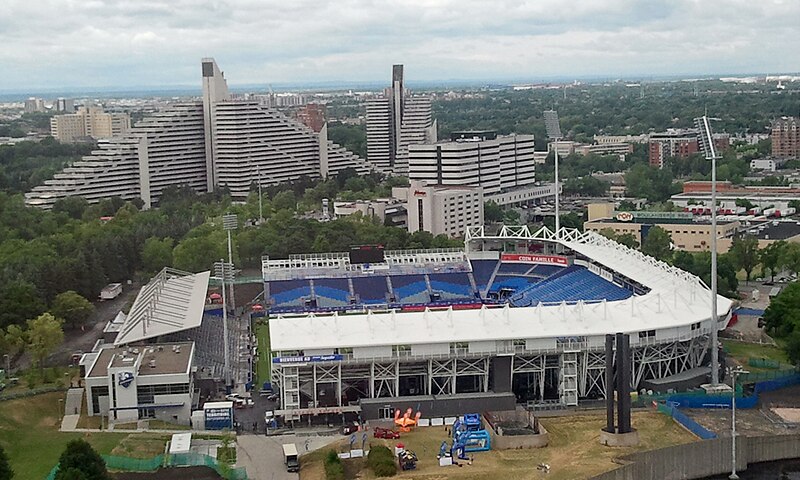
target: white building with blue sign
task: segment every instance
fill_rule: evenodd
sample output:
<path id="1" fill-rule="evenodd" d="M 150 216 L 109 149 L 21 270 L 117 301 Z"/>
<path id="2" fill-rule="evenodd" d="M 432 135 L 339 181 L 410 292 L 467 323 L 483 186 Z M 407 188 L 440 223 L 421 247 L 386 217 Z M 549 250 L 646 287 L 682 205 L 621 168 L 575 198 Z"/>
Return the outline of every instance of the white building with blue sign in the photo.
<path id="1" fill-rule="evenodd" d="M 106 415 L 112 423 L 134 422 L 140 419 L 158 419 L 173 423 L 188 425 L 191 414 L 193 391 L 192 369 L 195 355 L 195 344 L 191 342 L 182 342 L 106 348 L 85 355 L 81 363 L 85 369 L 85 385 L 89 415 Z"/>

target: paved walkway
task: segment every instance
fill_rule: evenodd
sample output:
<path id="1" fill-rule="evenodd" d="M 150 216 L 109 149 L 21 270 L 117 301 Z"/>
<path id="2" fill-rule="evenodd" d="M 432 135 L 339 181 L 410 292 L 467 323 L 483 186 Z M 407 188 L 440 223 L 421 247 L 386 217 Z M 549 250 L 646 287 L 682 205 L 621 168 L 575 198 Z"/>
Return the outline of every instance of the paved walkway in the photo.
<path id="1" fill-rule="evenodd" d="M 301 456 L 305 453 L 321 448 L 343 437 L 338 435 L 328 436 L 307 436 L 285 435 L 268 437 L 263 435 L 239 435 L 237 439 L 237 467 L 245 467 L 249 478 L 258 479 L 295 480 L 299 478 L 298 473 L 290 473 L 286 471 L 284 464 L 282 444 L 294 443 Z"/>
<path id="2" fill-rule="evenodd" d="M 70 415 L 79 415 L 81 411 L 84 392 L 84 388 L 70 388 L 67 393 L 65 403 L 65 416 Z"/>
<path id="3" fill-rule="evenodd" d="M 72 415 L 66 415 L 63 417 L 60 430 L 63 431 L 79 431 L 77 428 L 77 424 L 81 415 Z"/>

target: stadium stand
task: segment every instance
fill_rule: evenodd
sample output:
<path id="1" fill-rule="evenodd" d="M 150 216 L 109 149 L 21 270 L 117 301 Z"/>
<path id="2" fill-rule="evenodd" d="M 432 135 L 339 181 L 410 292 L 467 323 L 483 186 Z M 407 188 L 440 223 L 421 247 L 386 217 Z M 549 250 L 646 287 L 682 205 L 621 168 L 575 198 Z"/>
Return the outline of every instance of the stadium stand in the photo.
<path id="1" fill-rule="evenodd" d="M 314 292 L 318 307 L 335 307 L 346 306 L 350 304 L 350 299 L 351 295 L 347 278 L 322 278 L 312 280 L 314 287 Z"/>
<path id="2" fill-rule="evenodd" d="M 599 301 L 604 299 L 610 301 L 622 300 L 631 296 L 632 292 L 610 282 L 580 266 L 570 266 L 559 273 L 537 284 L 520 291 L 512 296 L 510 300 L 511 305 L 516 307 L 537 305 L 539 303 L 558 303 L 562 302 L 573 303 L 580 301 Z"/>
<path id="3" fill-rule="evenodd" d="M 534 266 L 528 263 L 501 263 L 500 267 L 498 270 L 498 275 L 506 275 L 511 274 L 524 275 Z"/>
<path id="4" fill-rule="evenodd" d="M 381 275 L 379 276 L 371 276 L 353 277 L 352 281 L 354 293 L 359 297 L 361 303 L 366 304 L 381 304 L 387 302 L 388 287 L 387 283 L 386 276 Z"/>
<path id="5" fill-rule="evenodd" d="M 488 285 L 489 280 L 490 280 L 498 262 L 497 260 L 472 260 L 471 262 L 474 278 L 479 291 L 484 291 Z"/>
<path id="6" fill-rule="evenodd" d="M 430 284 L 433 291 L 439 293 L 442 299 L 451 299 L 474 298 L 475 296 L 469 277 L 469 273 L 435 273 L 429 275 Z"/>
<path id="7" fill-rule="evenodd" d="M 302 306 L 304 303 L 304 297 L 311 297 L 311 288 L 308 280 L 285 280 L 283 281 L 270 282 L 269 287 L 270 294 L 275 306 Z"/>
<path id="8" fill-rule="evenodd" d="M 430 302 L 430 293 L 424 275 L 401 275 L 399 276 L 393 276 L 391 280 L 393 286 L 394 294 L 398 303 L 407 303 L 411 304 L 418 303 L 426 303 Z"/>
<path id="9" fill-rule="evenodd" d="M 535 276 L 543 278 L 547 278 L 565 269 L 565 267 L 559 266 L 539 264 L 534 266 L 535 267 L 526 274 L 529 276 Z"/>

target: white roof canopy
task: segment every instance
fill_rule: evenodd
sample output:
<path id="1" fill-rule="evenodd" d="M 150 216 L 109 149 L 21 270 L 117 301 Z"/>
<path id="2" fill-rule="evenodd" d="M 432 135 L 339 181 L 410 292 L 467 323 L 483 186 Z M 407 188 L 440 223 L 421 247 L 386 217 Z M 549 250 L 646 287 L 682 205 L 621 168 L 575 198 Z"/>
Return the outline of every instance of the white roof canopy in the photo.
<path id="1" fill-rule="evenodd" d="M 204 272 L 193 274 L 165 268 L 141 289 L 115 341 L 115 345 L 122 345 L 193 328 L 199 327 L 202 321 L 210 272 Z"/>

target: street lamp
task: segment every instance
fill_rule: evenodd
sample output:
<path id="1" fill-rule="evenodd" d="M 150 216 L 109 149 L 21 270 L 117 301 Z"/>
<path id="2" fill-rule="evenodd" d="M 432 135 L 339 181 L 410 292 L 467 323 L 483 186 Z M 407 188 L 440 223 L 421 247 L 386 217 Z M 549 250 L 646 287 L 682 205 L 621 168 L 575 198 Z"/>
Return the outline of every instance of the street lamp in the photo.
<path id="1" fill-rule="evenodd" d="M 231 386 L 231 380 L 229 346 L 229 337 L 227 315 L 227 308 L 225 286 L 225 280 L 231 281 L 233 278 L 233 267 L 232 263 L 227 263 L 222 259 L 214 264 L 215 277 L 221 281 L 222 299 L 223 327 L 224 359 L 224 369 L 225 383 L 226 387 Z"/>
<path id="2" fill-rule="evenodd" d="M 559 169 L 558 146 L 558 142 L 562 137 L 559 118 L 556 110 L 547 110 L 543 112 L 545 124 L 546 134 L 549 139 L 555 142 L 554 170 L 555 182 L 555 227 L 556 239 L 558 239 L 560 234 L 559 193 Z"/>
<path id="3" fill-rule="evenodd" d="M 735 368 L 729 368 L 729 372 L 732 378 L 732 417 L 731 422 L 732 446 L 732 460 L 731 473 L 728 478 L 731 480 L 737 480 L 739 477 L 736 472 L 736 395 L 736 386 L 737 384 L 736 379 L 738 375 L 750 373 L 739 366 Z"/>
<path id="4" fill-rule="evenodd" d="M 711 315 L 713 322 L 711 337 L 711 352 L 712 356 L 711 363 L 712 385 L 717 386 L 719 382 L 718 328 L 717 295 L 718 290 L 717 281 L 717 234 L 716 173 L 716 162 L 718 157 L 715 147 L 708 116 L 693 119 L 699 132 L 698 137 L 699 145 L 704 154 L 706 159 L 712 161 L 711 200 L 711 240 L 710 244 L 711 252 Z"/>
<path id="5" fill-rule="evenodd" d="M 238 217 L 234 214 L 227 214 L 222 217 L 223 224 L 223 228 L 227 233 L 228 262 L 233 268 L 231 231 L 238 228 Z M 230 289 L 231 309 L 235 314 L 236 305 L 234 295 L 234 290 L 233 277 L 234 273 L 231 267 Z"/>

